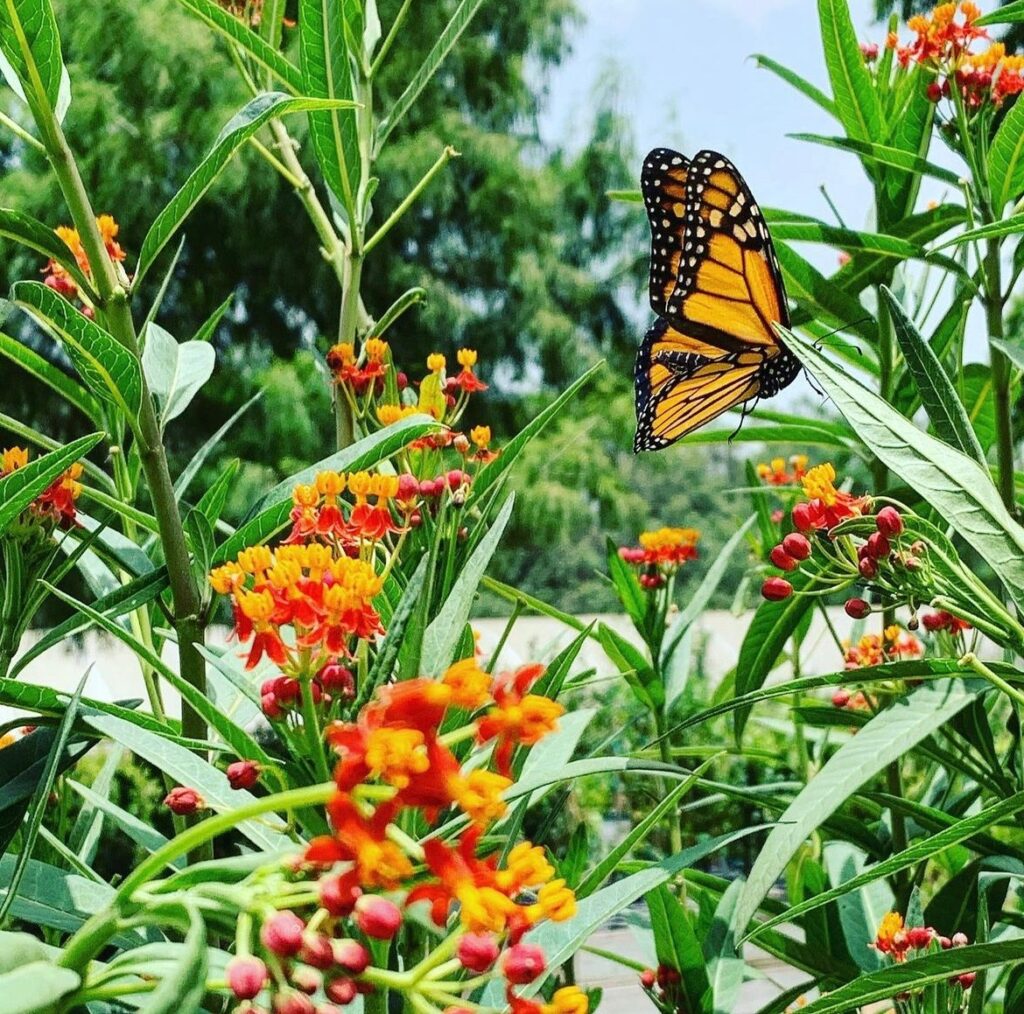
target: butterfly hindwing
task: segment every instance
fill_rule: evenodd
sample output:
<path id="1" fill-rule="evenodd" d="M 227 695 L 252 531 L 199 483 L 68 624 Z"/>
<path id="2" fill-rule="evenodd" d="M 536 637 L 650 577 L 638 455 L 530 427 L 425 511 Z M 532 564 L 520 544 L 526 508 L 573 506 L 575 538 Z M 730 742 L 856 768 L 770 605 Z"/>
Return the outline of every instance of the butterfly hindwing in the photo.
<path id="1" fill-rule="evenodd" d="M 641 190 L 650 225 L 652 238 L 649 288 L 651 305 L 656 314 L 664 315 L 665 309 L 675 290 L 684 240 L 683 230 L 686 213 L 686 191 L 689 160 L 678 152 L 665 148 L 658 148 L 651 151 L 644 161 L 641 176 Z"/>
<path id="2" fill-rule="evenodd" d="M 638 352 L 635 367 L 637 425 L 634 452 L 661 449 L 731 408 L 757 395 L 759 388 L 758 373 L 766 359 L 761 351 L 723 354 L 718 350 L 672 329 L 664 319 L 659 319 L 648 332 Z"/>

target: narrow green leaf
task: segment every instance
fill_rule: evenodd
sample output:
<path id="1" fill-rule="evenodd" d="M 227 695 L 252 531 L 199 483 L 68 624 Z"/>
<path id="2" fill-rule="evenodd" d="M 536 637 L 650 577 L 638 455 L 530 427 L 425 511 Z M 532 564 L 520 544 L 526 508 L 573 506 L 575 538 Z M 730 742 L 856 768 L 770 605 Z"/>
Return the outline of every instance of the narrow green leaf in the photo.
<path id="1" fill-rule="evenodd" d="M 819 21 L 825 59 L 833 92 L 836 114 L 850 137 L 869 142 L 880 136 L 882 131 L 881 112 L 872 80 L 864 61 L 846 0 L 818 0 Z"/>
<path id="2" fill-rule="evenodd" d="M 787 67 L 762 54 L 754 54 L 753 58 L 759 68 L 767 69 L 794 87 L 827 113 L 832 116 L 838 118 L 836 104 L 820 89 Z"/>
<path id="3" fill-rule="evenodd" d="M 845 1014 L 879 1001 L 889 1001 L 896 995 L 922 989 L 929 984 L 944 982 L 960 974 L 1017 963 L 1024 959 L 1024 937 L 990 943 L 969 945 L 932 954 L 861 976 L 801 1008 L 801 1014 Z"/>
<path id="4" fill-rule="evenodd" d="M 237 150 L 269 120 L 291 113 L 315 110 L 337 109 L 352 106 L 351 102 L 317 98 L 297 98 L 275 92 L 267 92 L 254 97 L 225 125 L 213 147 L 154 221 L 143 242 L 133 283 L 136 288 L 162 249 L 183 223 L 191 211 L 221 173 Z"/>
<path id="5" fill-rule="evenodd" d="M 275 47 L 268 44 L 257 34 L 249 29 L 239 18 L 231 14 L 213 0 L 177 0 L 183 7 L 226 39 L 231 44 L 237 44 L 255 60 L 277 77 L 287 90 L 295 95 L 301 95 L 304 90 L 301 72 Z"/>
<path id="6" fill-rule="evenodd" d="M 996 216 L 1000 216 L 1006 205 L 1016 200 L 1024 190 L 1024 104 L 1016 100 L 1009 108 L 990 144 L 987 165 L 992 208 Z"/>
<path id="7" fill-rule="evenodd" d="M 142 397 L 142 375 L 137 358 L 101 327 L 74 308 L 67 300 L 40 282 L 20 281 L 11 286 L 12 297 L 60 341 L 84 381 L 94 394 L 116 406 L 133 425 L 137 419 Z"/>
<path id="8" fill-rule="evenodd" d="M 893 321 L 895 333 L 909 370 L 914 380 L 929 418 L 939 438 L 985 466 L 985 456 L 968 416 L 948 375 L 929 344 L 922 337 L 914 324 L 890 289 L 882 285 L 881 291 Z"/>
<path id="9" fill-rule="evenodd" d="M 42 493 L 70 466 L 86 454 L 103 439 L 104 433 L 95 433 L 76 440 L 55 451 L 42 456 L 0 478 L 0 536 L 4 533 L 25 508 Z"/>
<path id="10" fill-rule="evenodd" d="M 939 250 L 949 246 L 1007 235 L 1024 233 L 1024 211 L 996 222 L 987 224 L 973 229 L 967 230 L 933 248 Z"/>
<path id="11" fill-rule="evenodd" d="M 425 676 L 439 677 L 454 659 L 454 654 L 466 624 L 481 581 L 509 521 L 514 506 L 515 494 L 510 494 L 492 525 L 466 562 L 446 600 L 424 633 L 420 668 Z"/>
<path id="12" fill-rule="evenodd" d="M 318 471 L 357 471 L 371 468 L 395 454 L 414 440 L 437 430 L 438 426 L 435 420 L 419 415 L 411 416 L 366 437 L 297 473 L 273 488 L 252 507 L 246 520 L 231 537 L 219 546 L 213 562 L 220 563 L 233 557 L 240 549 L 263 542 L 288 524 L 292 503 L 292 491 L 296 485 L 312 481 Z"/>
<path id="13" fill-rule="evenodd" d="M 663 884 L 644 896 L 649 912 L 659 966 L 667 966 L 679 972 L 686 1011 L 704 1011 L 708 1009 L 707 1002 L 711 989 L 703 952 L 687 913 L 673 893 Z"/>
<path id="14" fill-rule="evenodd" d="M 853 792 L 916 744 L 933 733 L 973 701 L 985 687 L 978 682 L 949 681 L 922 686 L 876 715 L 830 757 L 820 771 L 789 806 L 769 835 L 754 864 L 737 907 L 733 927 L 738 937 L 743 934 L 770 889 L 807 836 L 832 815 Z"/>
<path id="15" fill-rule="evenodd" d="M 32 376 L 46 385 L 72 406 L 80 411 L 96 425 L 101 425 L 101 408 L 91 394 L 59 368 L 37 353 L 12 337 L 0 332 L 0 354 L 9 359 Z"/>
<path id="16" fill-rule="evenodd" d="M 209 456 L 218 446 L 223 438 L 246 412 L 262 395 L 262 391 L 256 393 L 239 408 L 232 415 L 195 453 L 174 483 L 174 491 L 179 500 L 183 497 L 193 479 Z"/>
<path id="17" fill-rule="evenodd" d="M 447 56 L 482 5 L 485 0 L 462 0 L 458 6 L 421 66 L 378 127 L 375 150 L 379 151 L 390 134 L 412 106 L 423 89 L 436 73 Z"/>
<path id="18" fill-rule="evenodd" d="M 79 287 L 94 301 L 98 298 L 90 281 L 80 267 L 70 249 L 58 236 L 54 230 L 30 215 L 7 208 L 0 208 L 0 237 L 7 237 L 35 251 L 45 258 L 58 262 L 71 276 Z"/>
<path id="19" fill-rule="evenodd" d="M 844 371 L 834 365 L 806 339 L 790 332 L 784 332 L 787 345 L 801 360 L 864 441 L 889 468 L 922 496 L 993 568 L 1018 606 L 1024 609 L 1024 529 L 1008 514 L 987 470 L 972 459 L 923 432 Z"/>
<path id="20" fill-rule="evenodd" d="M 959 178 L 956 173 L 930 162 L 919 155 L 886 145 L 874 142 L 869 139 L 831 137 L 808 133 L 797 133 L 790 136 L 796 139 L 853 152 L 869 163 L 884 167 L 890 167 L 935 178 L 959 189 Z M 842 0 L 832 0 L 832 2 L 842 2 Z"/>
<path id="21" fill-rule="evenodd" d="M 34 111 L 38 110 L 37 119 L 44 118 L 46 107 L 61 119 L 70 96 L 57 25 L 49 0 L 3 0 L 0 6 L 0 70 L 10 86 Z"/>
<path id="22" fill-rule="evenodd" d="M 977 19 L 974 23 L 979 27 L 996 24 L 1010 24 L 1024 22 L 1024 0 L 1012 0 L 1003 6 Z"/>
<path id="23" fill-rule="evenodd" d="M 299 0 L 299 38 L 300 60 L 305 93 L 322 99 L 349 100 L 328 110 L 311 112 L 309 118 L 314 150 L 326 182 L 350 216 L 357 214 L 355 202 L 360 182 L 360 152 L 355 111 L 346 108 L 355 95 L 346 34 L 357 40 L 362 34 L 362 13 L 360 0 Z"/>

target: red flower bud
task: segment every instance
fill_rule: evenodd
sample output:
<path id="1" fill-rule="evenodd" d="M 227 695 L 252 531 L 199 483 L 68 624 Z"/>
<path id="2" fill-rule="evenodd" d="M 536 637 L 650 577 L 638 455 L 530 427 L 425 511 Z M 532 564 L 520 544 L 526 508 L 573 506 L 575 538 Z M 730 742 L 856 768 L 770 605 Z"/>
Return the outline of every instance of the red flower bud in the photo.
<path id="1" fill-rule="evenodd" d="M 953 947 L 961 947 L 965 946 L 970 942 L 966 934 L 962 932 L 957 932 L 952 936 L 951 941 Z"/>
<path id="2" fill-rule="evenodd" d="M 878 571 L 878 567 L 875 560 L 865 556 L 860 559 L 858 566 L 859 572 L 864 579 L 870 580 L 877 576 Z"/>
<path id="3" fill-rule="evenodd" d="M 921 617 L 921 621 L 926 630 L 930 632 L 936 632 L 949 626 L 949 614 L 941 611 L 925 614 Z"/>
<path id="4" fill-rule="evenodd" d="M 913 927 L 908 929 L 907 934 L 907 941 L 910 948 L 917 949 L 924 949 L 928 947 L 936 935 L 934 929 L 927 927 Z"/>
<path id="5" fill-rule="evenodd" d="M 258 762 L 250 760 L 242 760 L 230 764 L 226 771 L 227 778 L 232 789 L 237 790 L 249 789 L 259 780 L 261 766 Z"/>
<path id="6" fill-rule="evenodd" d="M 900 512 L 894 507 L 890 505 L 882 508 L 876 516 L 876 524 L 878 532 L 887 538 L 892 538 L 901 534 L 904 528 L 904 524 Z"/>
<path id="7" fill-rule="evenodd" d="M 283 714 L 283 710 L 280 705 L 276 696 L 269 692 L 261 697 L 261 708 L 264 714 L 268 719 L 275 720 L 280 718 Z"/>
<path id="8" fill-rule="evenodd" d="M 302 947 L 299 956 L 302 961 L 311 966 L 318 969 L 327 969 L 336 963 L 331 939 L 321 934 L 306 933 L 303 938 Z"/>
<path id="9" fill-rule="evenodd" d="M 399 391 L 404 390 L 408 385 L 408 376 L 403 372 L 399 370 L 396 374 L 396 384 Z"/>
<path id="10" fill-rule="evenodd" d="M 460 433 L 453 438 L 452 445 L 456 452 L 464 456 L 470 449 L 471 445 L 469 440 L 465 435 Z"/>
<path id="11" fill-rule="evenodd" d="M 312 996 L 320 987 L 322 980 L 322 974 L 314 968 L 299 965 L 290 972 L 290 980 L 293 985 L 302 992 Z"/>
<path id="12" fill-rule="evenodd" d="M 325 995 L 332 1001 L 342 1006 L 346 1006 L 354 1001 L 358 993 L 356 985 L 351 979 L 341 978 L 331 981 L 325 988 Z"/>
<path id="13" fill-rule="evenodd" d="M 937 82 L 933 81 L 928 84 L 926 91 L 927 98 L 933 103 L 937 103 L 942 96 L 942 86 Z"/>
<path id="14" fill-rule="evenodd" d="M 887 538 L 878 531 L 870 535 L 865 544 L 865 555 L 869 556 L 877 560 L 887 557 L 891 551 L 891 547 Z"/>
<path id="15" fill-rule="evenodd" d="M 972 972 L 966 972 L 957 977 L 957 983 L 965 990 L 969 989 L 974 984 L 976 977 L 976 973 Z"/>
<path id="16" fill-rule="evenodd" d="M 519 985 L 531 982 L 537 978 L 545 971 L 546 961 L 543 949 L 533 944 L 519 943 L 510 948 L 505 952 L 501 966 L 503 974 L 509 983 Z"/>
<path id="17" fill-rule="evenodd" d="M 297 679 L 282 676 L 277 678 L 274 682 L 273 687 L 273 692 L 279 702 L 284 703 L 292 701 L 298 701 L 301 697 L 301 687 Z"/>
<path id="18" fill-rule="evenodd" d="M 457 952 L 457 957 L 460 963 L 467 969 L 473 972 L 482 973 L 486 971 L 492 966 L 499 956 L 499 947 L 494 937 L 486 933 L 467 933 L 459 941 Z"/>
<path id="19" fill-rule="evenodd" d="M 447 484 L 451 490 L 456 490 L 464 483 L 468 483 L 470 478 L 468 474 L 458 469 L 453 469 L 447 473 Z"/>
<path id="20" fill-rule="evenodd" d="M 226 968 L 226 982 L 238 1000 L 250 1000 L 255 998 L 263 988 L 268 978 L 267 968 L 263 961 L 253 956 L 239 956 L 231 959 Z"/>
<path id="21" fill-rule="evenodd" d="M 787 554 L 797 560 L 801 561 L 806 559 L 812 554 L 812 545 L 805 535 L 798 533 L 790 533 L 783 540 L 782 544 L 783 548 Z"/>
<path id="22" fill-rule="evenodd" d="M 871 605 L 861 598 L 851 598 L 844 604 L 844 609 L 848 616 L 854 619 L 862 619 L 871 613 Z"/>
<path id="23" fill-rule="evenodd" d="M 799 531 L 804 532 L 808 531 L 814 528 L 814 517 L 809 504 L 805 503 L 797 503 L 792 510 L 792 520 L 794 525 Z"/>
<path id="24" fill-rule="evenodd" d="M 861 43 L 859 47 L 865 62 L 870 63 L 877 59 L 879 52 L 879 47 L 877 43 Z"/>
<path id="25" fill-rule="evenodd" d="M 295 913 L 286 910 L 277 912 L 266 921 L 261 928 L 260 937 L 262 943 L 270 952 L 280 957 L 291 957 L 298 953 L 302 946 L 305 924 Z"/>
<path id="26" fill-rule="evenodd" d="M 318 884 L 318 891 L 321 906 L 326 909 L 333 917 L 344 917 L 351 913 L 361 893 L 359 888 L 342 877 L 323 877 Z"/>
<path id="27" fill-rule="evenodd" d="M 312 1000 L 302 992 L 279 993 L 273 1000 L 273 1011 L 277 1014 L 315 1014 L 315 1008 Z"/>
<path id="28" fill-rule="evenodd" d="M 402 923 L 402 913 L 394 903 L 383 897 L 371 895 L 361 895 L 355 903 L 355 917 L 357 926 L 366 935 L 376 939 L 389 940 L 396 934 Z"/>
<path id="29" fill-rule="evenodd" d="M 643 988 L 647 990 L 653 989 L 656 983 L 656 975 L 653 969 L 648 968 L 643 970 L 640 976 L 640 981 Z"/>
<path id="30" fill-rule="evenodd" d="M 205 807 L 206 803 L 202 795 L 196 789 L 179 786 L 171 790 L 164 799 L 164 804 L 174 813 L 180 815 L 187 815 L 192 814 Z"/>
<path id="31" fill-rule="evenodd" d="M 351 669 L 347 669 L 336 662 L 330 662 L 321 669 L 316 675 L 317 680 L 328 694 L 339 694 L 343 697 L 354 697 L 356 692 L 356 682 Z"/>
<path id="32" fill-rule="evenodd" d="M 838 708 L 845 708 L 848 704 L 851 698 L 850 692 L 844 688 L 839 688 L 834 693 L 832 697 L 832 704 Z"/>
<path id="33" fill-rule="evenodd" d="M 763 582 L 762 589 L 762 594 L 764 598 L 770 601 L 780 601 L 789 597 L 793 591 L 792 585 L 784 579 L 776 577 L 770 577 Z"/>
<path id="34" fill-rule="evenodd" d="M 333 956 L 335 964 L 352 975 L 361 975 L 369 965 L 371 960 L 370 953 L 364 945 L 350 937 L 332 941 Z"/>
<path id="35" fill-rule="evenodd" d="M 787 553 L 783 545 L 777 545 L 770 552 L 769 557 L 772 564 L 776 567 L 784 571 L 792 571 L 798 567 L 798 561 Z"/>
<path id="36" fill-rule="evenodd" d="M 407 501 L 415 499 L 419 495 L 420 489 L 420 485 L 415 476 L 409 473 L 405 473 L 399 476 L 398 487 L 398 492 L 397 496 L 399 500 Z"/>

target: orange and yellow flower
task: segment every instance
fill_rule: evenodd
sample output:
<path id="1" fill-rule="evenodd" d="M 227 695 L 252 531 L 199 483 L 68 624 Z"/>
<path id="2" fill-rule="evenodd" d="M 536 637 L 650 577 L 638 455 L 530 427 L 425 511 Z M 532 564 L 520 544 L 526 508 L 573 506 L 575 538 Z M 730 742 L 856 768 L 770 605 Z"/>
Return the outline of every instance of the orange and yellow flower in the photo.
<path id="1" fill-rule="evenodd" d="M 797 529 L 804 532 L 813 530 L 830 529 L 847 519 L 862 515 L 870 505 L 870 497 L 855 497 L 835 487 L 836 471 L 830 462 L 810 468 L 802 478 L 802 485 L 807 502 L 798 504 L 793 508 L 792 517 Z"/>

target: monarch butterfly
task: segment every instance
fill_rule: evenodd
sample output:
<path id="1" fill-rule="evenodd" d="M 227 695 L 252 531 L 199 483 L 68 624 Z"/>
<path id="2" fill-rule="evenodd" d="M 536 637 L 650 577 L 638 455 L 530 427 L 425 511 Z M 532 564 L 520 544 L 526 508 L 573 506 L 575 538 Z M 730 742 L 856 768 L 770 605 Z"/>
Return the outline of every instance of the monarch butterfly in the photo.
<path id="1" fill-rule="evenodd" d="M 650 303 L 658 318 L 639 347 L 634 370 L 637 422 L 634 452 L 662 449 L 731 408 L 756 397 L 771 397 L 791 383 L 801 365 L 776 336 L 773 323 L 789 327 L 790 319 L 782 276 L 766 223 L 742 176 L 727 158 L 711 150 L 702 150 L 691 161 L 672 149 L 656 148 L 644 160 L 640 185 L 651 228 Z"/>

